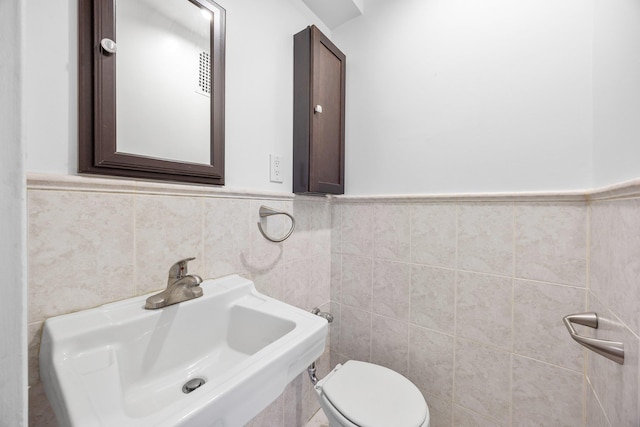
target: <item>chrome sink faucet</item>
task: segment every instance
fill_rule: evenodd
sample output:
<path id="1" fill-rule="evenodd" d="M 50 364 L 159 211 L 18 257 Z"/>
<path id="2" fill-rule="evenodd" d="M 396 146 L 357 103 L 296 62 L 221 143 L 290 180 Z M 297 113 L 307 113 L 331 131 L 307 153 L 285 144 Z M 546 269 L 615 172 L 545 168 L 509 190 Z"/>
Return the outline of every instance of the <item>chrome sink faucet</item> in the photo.
<path id="1" fill-rule="evenodd" d="M 199 297 L 203 295 L 203 290 L 199 286 L 203 279 L 197 275 L 187 275 L 187 263 L 195 259 L 194 256 L 177 262 L 170 268 L 169 273 L 167 287 L 164 291 L 151 296 L 146 300 L 145 309 L 157 309 Z"/>

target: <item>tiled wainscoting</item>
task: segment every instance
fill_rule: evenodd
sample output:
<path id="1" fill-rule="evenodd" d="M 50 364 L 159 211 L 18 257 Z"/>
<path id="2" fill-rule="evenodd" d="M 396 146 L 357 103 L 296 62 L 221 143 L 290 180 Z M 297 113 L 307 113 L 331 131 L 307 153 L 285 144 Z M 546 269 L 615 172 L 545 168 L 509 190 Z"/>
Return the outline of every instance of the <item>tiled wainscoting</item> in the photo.
<path id="1" fill-rule="evenodd" d="M 368 360 L 391 368 L 409 377 L 423 392 L 431 408 L 432 427 L 499 426 L 638 426 L 638 355 L 640 323 L 640 200 L 638 185 L 591 194 L 434 197 L 340 197 L 332 199 L 238 192 L 200 187 L 72 177 L 58 178 L 31 176 L 28 187 L 29 229 L 30 425 L 55 426 L 38 378 L 37 354 L 43 319 L 164 288 L 168 268 L 175 260 L 197 255 L 189 270 L 210 278 L 237 272 L 253 279 L 260 291 L 305 309 L 318 306 L 333 313 L 336 319 L 330 330 L 330 351 L 319 361 L 320 377 L 334 364 L 350 359 Z M 249 424 L 253 426 L 304 426 L 319 407 L 305 372 L 293 381 L 281 396 Z M 588 352 L 571 340 L 561 321 L 563 315 L 593 309 L 601 316 L 600 338 L 624 341 L 627 359 L 624 367 Z M 283 244 L 268 243 L 259 233 L 256 224 L 261 203 L 291 212 L 296 217 L 297 231 Z M 269 219 L 268 228 L 274 235 L 284 233 L 289 224 L 279 217 Z"/>
<path id="2" fill-rule="evenodd" d="M 590 204 L 591 226 L 591 241 L 588 304 L 589 310 L 597 312 L 602 320 L 595 336 L 599 338 L 623 342 L 625 347 L 625 363 L 622 367 L 589 351 L 587 362 L 587 378 L 589 386 L 586 399 L 587 427 L 594 427 L 636 427 L 640 425 L 639 363 L 640 331 L 640 197 L 637 193 L 628 198 L 596 199 Z"/>
<path id="3" fill-rule="evenodd" d="M 331 328 L 331 365 L 353 358 L 381 364 L 404 374 L 420 388 L 431 407 L 432 427 L 503 426 L 638 426 L 638 325 L 640 315 L 640 200 L 589 201 L 588 195 L 540 196 L 432 198 L 340 198 L 332 205 L 332 254 L 331 309 L 337 320 Z M 627 363 L 623 367 L 586 350 L 570 339 L 561 317 L 593 307 L 601 316 L 600 338 L 624 341 L 627 351 Z"/>
<path id="4" fill-rule="evenodd" d="M 319 305 L 324 311 L 329 309 L 330 259 L 330 205 L 326 198 L 294 198 L 288 195 L 231 192 L 196 186 L 168 185 L 72 177 L 31 177 L 28 182 L 29 372 L 30 395 L 29 418 L 31 427 L 57 426 L 39 380 L 37 356 L 43 321 L 47 318 L 166 288 L 168 268 L 177 260 L 192 256 L 198 258 L 189 264 L 189 271 L 207 278 L 236 273 L 252 279 L 261 292 L 307 310 Z M 281 397 L 250 424 L 256 426 L 303 426 L 319 407 L 305 372 L 288 386 Z M 258 208 L 263 204 L 292 213 L 297 221 L 296 231 L 287 241 L 278 244 L 269 242 L 258 231 Z M 266 227 L 271 236 L 282 236 L 290 224 L 282 216 L 267 218 Z M 329 371 L 329 352 L 319 362 L 320 375 Z"/>

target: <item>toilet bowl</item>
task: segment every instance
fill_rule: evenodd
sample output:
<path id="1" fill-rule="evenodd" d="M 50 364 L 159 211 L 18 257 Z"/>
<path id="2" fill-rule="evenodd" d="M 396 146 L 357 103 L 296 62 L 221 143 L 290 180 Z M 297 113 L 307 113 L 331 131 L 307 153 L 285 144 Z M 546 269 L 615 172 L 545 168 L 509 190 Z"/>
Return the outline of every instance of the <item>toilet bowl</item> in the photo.
<path id="1" fill-rule="evenodd" d="M 343 365 L 338 365 L 326 377 L 319 381 L 314 387 L 322 408 L 328 418 L 330 427 L 429 427 L 430 416 L 428 407 L 421 393 L 416 386 L 403 376 L 392 370 L 378 365 L 359 361 L 350 360 Z"/>

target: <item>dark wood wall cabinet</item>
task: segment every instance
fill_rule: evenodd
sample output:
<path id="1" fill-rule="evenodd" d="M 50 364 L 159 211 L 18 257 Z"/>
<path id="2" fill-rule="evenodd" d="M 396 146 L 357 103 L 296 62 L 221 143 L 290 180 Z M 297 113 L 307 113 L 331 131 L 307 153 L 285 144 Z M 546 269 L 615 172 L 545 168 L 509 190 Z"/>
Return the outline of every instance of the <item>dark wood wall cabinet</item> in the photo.
<path id="1" fill-rule="evenodd" d="M 293 193 L 338 194 L 344 194 L 345 110 L 345 95 L 346 57 L 331 41 L 313 25 L 294 35 L 294 114 L 293 137 Z"/>

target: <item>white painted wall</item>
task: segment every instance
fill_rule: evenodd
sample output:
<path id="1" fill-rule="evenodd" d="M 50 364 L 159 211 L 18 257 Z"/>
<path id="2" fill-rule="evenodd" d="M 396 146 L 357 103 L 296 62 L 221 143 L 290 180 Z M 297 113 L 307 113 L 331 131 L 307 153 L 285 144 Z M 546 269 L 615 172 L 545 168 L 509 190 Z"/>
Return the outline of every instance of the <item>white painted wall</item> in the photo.
<path id="1" fill-rule="evenodd" d="M 23 2 L 19 0 L 2 0 L 0 4 L 0 52 L 4 52 L 0 61 L 0 201 L 0 260 L 0 276 L 3 280 L 0 302 L 0 336 L 2 340 L 0 347 L 0 426 L 4 427 L 27 426 L 27 348 L 26 329 L 27 321 L 26 312 L 26 196 L 23 163 L 24 154 L 22 136 L 21 86 L 22 46 L 22 30 Z"/>
<path id="2" fill-rule="evenodd" d="M 590 187 L 592 154 L 592 48 L 594 0 L 395 0 L 368 0 L 363 15 L 333 30 L 333 40 L 347 54 L 347 112 L 346 187 L 348 194 L 380 194 L 566 190 Z"/>
<path id="3" fill-rule="evenodd" d="M 596 187 L 640 176 L 639 115 L 640 111 L 639 6 L 636 0 L 484 0 L 478 3 L 461 0 L 368 0 L 363 15 L 334 30 L 332 38 L 347 54 L 347 194 L 375 194 L 566 190 Z M 318 20 L 300 0 L 220 0 L 220 4 L 227 9 L 227 153 L 227 186 L 283 191 L 291 189 L 292 81 L 292 34 Z M 57 2 L 25 2 L 26 14 L 25 130 L 28 171 L 75 175 L 77 167 L 77 30 L 77 0 L 61 0 Z M 285 155 L 284 184 L 268 182 L 268 153 Z"/>
<path id="4" fill-rule="evenodd" d="M 257 189 L 290 192 L 292 187 L 291 170 L 292 158 L 293 34 L 314 23 L 329 35 L 328 30 L 300 0 L 220 0 L 219 4 L 227 10 L 226 109 L 226 182 L 228 187 Z M 26 171 L 33 172 L 75 175 L 77 170 L 77 0 L 60 0 L 53 2 L 26 2 L 25 101 L 25 121 L 27 149 Z M 278 184 L 269 182 L 269 153 L 284 155 L 284 183 Z"/>
<path id="5" fill-rule="evenodd" d="M 24 91 L 23 95 L 24 121 L 24 136 L 26 144 L 26 158 L 25 169 L 29 172 L 64 174 L 75 174 L 77 170 L 77 79 L 77 0 L 64 0 L 52 2 L 25 1 L 24 34 Z"/>
<path id="6" fill-rule="evenodd" d="M 597 187 L 640 177 L 640 3 L 636 0 L 595 0 L 594 72 L 594 183 Z"/>

